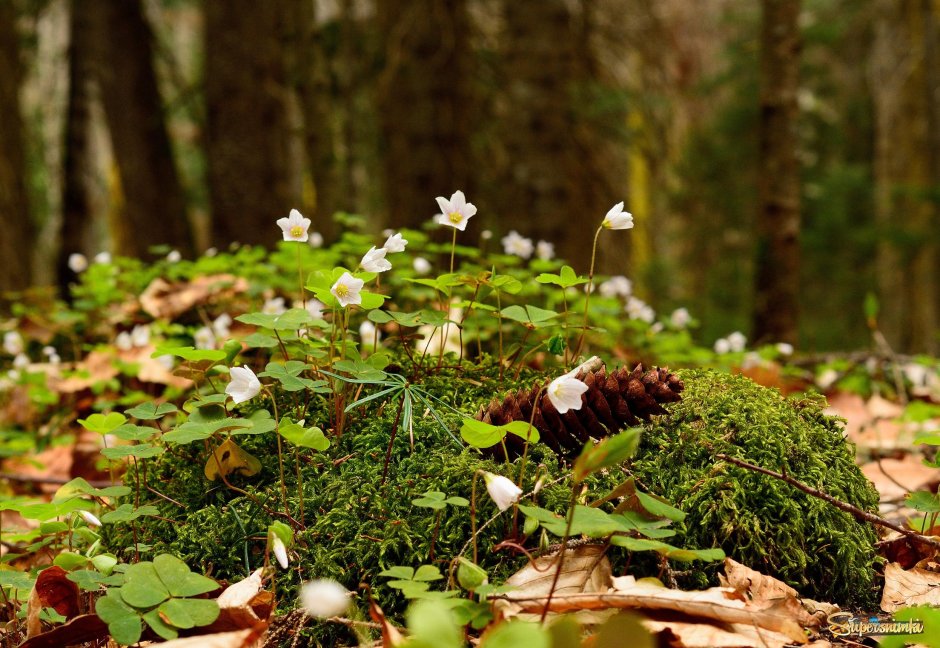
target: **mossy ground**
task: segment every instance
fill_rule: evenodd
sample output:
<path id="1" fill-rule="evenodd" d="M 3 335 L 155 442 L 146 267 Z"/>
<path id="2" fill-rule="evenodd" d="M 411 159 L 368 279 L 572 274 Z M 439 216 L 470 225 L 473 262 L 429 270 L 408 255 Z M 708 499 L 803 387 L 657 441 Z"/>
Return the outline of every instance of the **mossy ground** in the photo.
<path id="1" fill-rule="evenodd" d="M 682 372 L 687 388 L 682 402 L 670 406 L 671 416 L 660 417 L 649 428 L 630 469 L 650 491 L 667 497 L 689 514 L 676 544 L 696 548 L 719 546 L 743 563 L 783 578 L 806 594 L 837 601 L 869 601 L 874 579 L 874 532 L 853 518 L 778 481 L 715 461 L 714 454 L 724 452 L 773 469 L 785 467 L 790 475 L 863 508 L 873 509 L 878 496 L 857 469 L 837 423 L 823 416 L 817 403 L 791 403 L 745 379 L 709 372 Z M 299 453 L 306 528 L 298 532 L 290 571 L 280 572 L 276 583 L 283 609 L 290 609 L 300 582 L 317 577 L 332 577 L 352 590 L 365 581 L 388 613 L 401 613 L 406 602 L 376 575 L 388 566 L 428 564 L 435 513 L 410 504 L 429 489 L 470 498 L 472 475 L 480 468 L 514 477 L 519 464 L 510 469 L 457 445 L 432 417 L 415 408 L 413 450 L 408 435 L 399 433 L 393 448 L 387 481 L 382 481 L 383 463 L 398 403 L 373 401 L 367 410 L 351 412 L 346 431 L 323 453 Z M 199 444 L 177 447 L 153 463 L 148 471 L 150 484 L 184 508 L 161 499 L 154 502 L 169 521 L 147 518 L 139 521 L 138 539 L 159 551 L 168 551 L 217 578 L 238 580 L 262 563 L 270 511 L 282 510 L 276 440 L 268 435 L 235 437 L 241 446 L 262 460 L 263 471 L 251 478 L 231 476 L 231 482 L 252 494 L 249 498 L 203 476 L 207 450 Z M 470 416 L 490 398 L 516 386 L 495 381 L 495 371 L 477 369 L 466 374 L 449 370 L 423 381 L 424 388 Z M 480 561 L 495 582 L 523 566 L 526 558 L 493 549 L 511 530 L 512 515 L 504 515 L 479 538 Z M 443 570 L 471 536 L 469 509 L 449 507 L 441 517 L 434 560 Z M 536 447 L 531 454 L 526 485 L 530 490 L 539 471 L 553 479 L 566 471 L 546 448 Z M 292 515 L 299 516 L 299 494 L 294 451 L 285 445 L 286 486 Z M 539 492 L 539 505 L 559 512 L 565 509 L 571 487 L 564 481 Z M 603 495 L 624 477 L 618 472 L 598 477 L 591 495 Z M 126 527 L 105 538 L 112 549 L 128 548 L 132 538 Z M 326 402 L 307 407 L 307 422 L 326 426 Z M 478 486 L 478 521 L 488 519 L 496 509 Z M 453 431 L 459 428 L 461 416 L 443 409 L 438 412 Z M 284 394 L 278 410 L 294 405 L 298 394 Z M 318 632 L 319 640 L 331 643 L 343 638 Z M 523 373 L 523 382 L 530 386 L 539 376 Z M 613 556 L 615 565 L 626 564 L 627 556 Z"/>

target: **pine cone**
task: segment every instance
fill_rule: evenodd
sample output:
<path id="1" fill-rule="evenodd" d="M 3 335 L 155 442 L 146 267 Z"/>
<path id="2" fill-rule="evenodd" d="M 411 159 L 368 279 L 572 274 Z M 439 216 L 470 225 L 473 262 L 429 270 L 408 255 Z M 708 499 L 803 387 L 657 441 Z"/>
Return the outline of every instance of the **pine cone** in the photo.
<path id="1" fill-rule="evenodd" d="M 532 420 L 532 409 L 539 391 L 538 387 L 507 394 L 502 401 L 494 400 L 477 415 L 477 419 L 495 425 L 502 425 L 516 420 L 531 421 L 545 443 L 561 456 L 570 456 L 579 452 L 586 441 L 592 438 L 598 440 L 649 419 L 653 415 L 667 413 L 662 404 L 679 401 L 684 385 L 678 377 L 664 368 L 656 368 L 646 371 L 638 364 L 631 372 L 625 366 L 609 374 L 603 366 L 597 371 L 584 370 L 576 376 L 590 388 L 582 397 L 582 407 L 578 410 L 570 410 L 564 414 L 559 414 L 546 394 L 542 393 L 538 409 Z M 518 435 L 509 434 L 506 438 L 506 449 L 511 459 L 522 454 L 524 443 Z M 498 445 L 489 449 L 489 453 L 503 457 L 502 447 Z"/>

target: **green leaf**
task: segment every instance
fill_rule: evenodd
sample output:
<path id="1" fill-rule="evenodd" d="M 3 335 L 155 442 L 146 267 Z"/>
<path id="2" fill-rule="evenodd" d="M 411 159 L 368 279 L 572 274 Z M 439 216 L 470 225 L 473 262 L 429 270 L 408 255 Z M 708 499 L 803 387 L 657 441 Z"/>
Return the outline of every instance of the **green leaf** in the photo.
<path id="1" fill-rule="evenodd" d="M 421 565 L 415 572 L 412 580 L 417 581 L 432 581 L 439 580 L 443 578 L 438 567 L 431 565 Z"/>
<path id="2" fill-rule="evenodd" d="M 528 440 L 530 444 L 539 442 L 540 437 L 539 432 L 535 427 L 530 425 L 527 421 L 513 421 L 500 427 L 507 432 L 518 436 L 524 440 Z"/>
<path id="3" fill-rule="evenodd" d="M 457 580 L 461 587 L 469 591 L 475 590 L 484 584 L 488 578 L 486 571 L 475 563 L 461 556 L 458 556 Z"/>
<path id="4" fill-rule="evenodd" d="M 265 371 L 258 374 L 261 377 L 270 377 L 274 378 L 280 382 L 285 390 L 291 392 L 315 388 L 313 379 L 299 377 L 299 374 L 311 366 L 305 363 L 291 360 L 285 363 L 277 362 L 272 362 L 267 364 Z"/>
<path id="5" fill-rule="evenodd" d="M 580 505 L 576 505 L 573 514 L 571 529 L 571 536 L 583 534 L 595 538 L 602 538 L 619 531 L 628 531 L 632 529 L 624 523 L 621 517 L 607 513 L 597 508 Z M 563 536 L 567 525 L 566 517 L 555 514 L 542 508 L 519 505 L 519 509 L 527 516 L 534 517 L 550 532 L 558 536 Z"/>
<path id="6" fill-rule="evenodd" d="M 379 576 L 402 580 L 412 580 L 415 572 L 413 567 L 406 566 L 394 566 L 380 572 Z"/>
<path id="7" fill-rule="evenodd" d="M 143 516 L 157 516 L 161 513 L 156 506 L 150 505 L 145 505 L 135 509 L 132 504 L 126 503 L 121 505 L 116 509 L 101 516 L 101 521 L 107 523 L 128 522 Z"/>
<path id="8" fill-rule="evenodd" d="M 135 457 L 139 459 L 145 459 L 159 456 L 164 453 L 164 448 L 148 443 L 133 445 L 122 445 L 108 448 L 104 448 L 99 452 L 108 459 L 115 460 L 128 457 Z"/>
<path id="9" fill-rule="evenodd" d="M 71 571 L 79 567 L 87 565 L 88 560 L 85 556 L 71 552 L 63 551 L 57 555 L 53 561 L 53 565 L 61 567 L 67 571 Z"/>
<path id="10" fill-rule="evenodd" d="M 113 486 L 102 488 L 96 488 L 92 486 L 84 478 L 76 477 L 59 488 L 56 493 L 54 499 L 61 500 L 73 496 L 77 493 L 90 495 L 96 497 L 121 497 L 132 493 L 132 488 L 125 486 Z"/>
<path id="11" fill-rule="evenodd" d="M 464 645 L 463 634 L 457 624 L 453 613 L 444 602 L 433 600 L 421 600 L 411 605 L 406 612 L 407 625 L 410 631 L 409 648 L 460 648 Z"/>
<path id="12" fill-rule="evenodd" d="M 112 412 L 106 415 L 96 413 L 91 415 L 86 419 L 78 419 L 78 422 L 86 429 L 103 435 L 109 433 L 126 421 L 126 417 L 122 414 L 116 412 Z"/>
<path id="13" fill-rule="evenodd" d="M 119 439 L 127 441 L 143 441 L 149 439 L 160 431 L 152 427 L 146 427 L 128 423 L 120 426 L 114 429 L 111 434 Z"/>
<path id="14" fill-rule="evenodd" d="M 919 491 L 906 494 L 906 501 L 907 505 L 916 510 L 927 513 L 936 513 L 940 512 L 940 498 L 934 493 L 926 491 Z"/>
<path id="15" fill-rule="evenodd" d="M 497 625 L 485 635 L 485 639 L 481 643 L 481 648 L 517 648 L 523 646 L 527 648 L 550 648 L 551 642 L 549 631 L 541 627 L 538 623 L 514 620 L 515 621 L 504 622 Z"/>
<path id="16" fill-rule="evenodd" d="M 169 624 L 177 628 L 184 629 L 189 629 L 195 627 L 195 623 L 187 608 L 192 601 L 177 599 L 171 599 L 164 602 L 159 606 L 158 611 Z"/>
<path id="17" fill-rule="evenodd" d="M 547 273 L 542 273 L 535 278 L 537 282 L 545 284 L 553 284 L 565 288 L 587 283 L 588 279 L 585 277 L 579 277 L 570 266 L 566 265 L 562 267 L 559 275 Z"/>
<path id="18" fill-rule="evenodd" d="M 177 630 L 165 622 L 161 616 L 158 608 L 148 612 L 143 615 L 143 619 L 147 624 L 157 635 L 166 640 L 172 640 L 177 638 L 178 634 Z"/>
<path id="19" fill-rule="evenodd" d="M 198 350 L 191 346 L 183 346 L 179 347 L 158 347 L 151 355 L 152 359 L 165 355 L 169 355 L 179 357 L 187 361 L 197 362 L 202 361 L 207 361 L 216 362 L 225 358 L 225 352 L 221 350 Z"/>
<path id="20" fill-rule="evenodd" d="M 100 554 L 91 558 L 92 563 L 98 571 L 105 575 L 110 575 L 117 563 L 117 558 L 111 554 Z"/>
<path id="21" fill-rule="evenodd" d="M 27 591 L 32 589 L 36 579 L 32 577 L 26 572 L 15 570 L 9 570 L 5 569 L 0 571 L 0 587 L 8 587 Z"/>
<path id="22" fill-rule="evenodd" d="M 180 559 L 169 554 L 160 554 L 154 558 L 153 565 L 170 594 L 175 597 L 190 597 L 216 590 L 219 586 L 217 582 L 207 577 L 191 572 L 188 566 Z"/>
<path id="23" fill-rule="evenodd" d="M 632 648 L 654 648 L 659 644 L 641 623 L 642 617 L 630 612 L 622 612 L 610 618 L 599 627 L 596 634 L 596 642 L 593 648 L 618 648 L 624 645 L 628 645 Z"/>
<path id="24" fill-rule="evenodd" d="M 288 418 L 283 418 L 278 429 L 280 435 L 292 443 L 301 447 L 310 448 L 319 451 L 325 451 L 330 445 L 330 441 L 325 436 L 322 430 L 318 427 L 305 428 L 298 424 L 291 422 Z"/>
<path id="25" fill-rule="evenodd" d="M 506 318 L 537 328 L 547 323 L 554 318 L 558 316 L 557 312 L 528 305 L 524 307 L 516 305 L 512 305 L 502 309 L 501 314 Z"/>
<path id="26" fill-rule="evenodd" d="M 68 580 L 76 583 L 82 590 L 89 591 L 95 591 L 100 590 L 102 584 L 109 580 L 97 571 L 86 569 L 80 569 L 70 572 L 67 576 Z"/>
<path id="27" fill-rule="evenodd" d="M 108 624 L 109 631 L 115 641 L 124 645 L 130 645 L 138 642 L 142 633 L 141 619 L 137 612 L 123 601 L 117 590 L 109 590 L 106 595 L 98 599 L 95 604 L 95 611 L 101 620 Z"/>
<path id="28" fill-rule="evenodd" d="M 268 536 L 277 536 L 283 542 L 286 547 L 290 547 L 293 543 L 293 531 L 291 527 L 284 523 L 279 521 L 273 521 L 268 528 Z"/>
<path id="29" fill-rule="evenodd" d="M 650 495 L 637 490 L 635 494 L 643 508 L 651 514 L 655 516 L 665 518 L 677 522 L 682 522 L 686 516 L 684 512 Z"/>
<path id="30" fill-rule="evenodd" d="M 278 341 L 276 337 L 256 332 L 245 337 L 243 341 L 248 348 L 272 348 L 278 346 Z"/>
<path id="31" fill-rule="evenodd" d="M 159 419 L 168 414 L 178 411 L 176 406 L 171 403 L 161 403 L 149 402 L 134 407 L 125 411 L 125 414 L 141 420 L 154 420 Z"/>
<path id="32" fill-rule="evenodd" d="M 137 608 L 148 608 L 159 604 L 169 598 L 170 594 L 164 583 L 158 575 L 153 562 L 142 562 L 129 565 L 125 574 L 125 583 L 118 589 L 122 598 L 127 604 Z"/>
<path id="33" fill-rule="evenodd" d="M 378 308 L 382 305 L 386 298 L 385 295 L 365 291 L 361 291 L 360 294 L 361 302 L 360 307 L 365 310 L 369 310 Z"/>
<path id="34" fill-rule="evenodd" d="M 507 432 L 505 429 L 475 419 L 465 418 L 460 431 L 461 437 L 465 442 L 474 447 L 481 448 L 487 448 L 497 444 L 504 439 Z"/>
<path id="35" fill-rule="evenodd" d="M 264 328 L 275 330 L 296 330 L 304 327 L 313 320 L 312 316 L 306 309 L 292 308 L 280 314 L 268 314 L 260 312 L 250 313 L 237 316 L 235 319 L 240 322 Z"/>
<path id="36" fill-rule="evenodd" d="M 586 444 L 585 448 L 575 462 L 572 477 L 575 483 L 580 483 L 590 475 L 602 469 L 619 465 L 634 454 L 639 442 L 640 428 L 632 428 L 610 437 L 606 438 L 596 445 Z"/>
<path id="37" fill-rule="evenodd" d="M 222 419 L 206 422 L 195 422 L 191 420 L 184 423 L 177 428 L 163 435 L 163 440 L 169 443 L 184 444 L 208 438 L 220 431 L 236 428 L 250 428 L 253 424 L 247 419 L 242 419 L 227 417 Z"/>

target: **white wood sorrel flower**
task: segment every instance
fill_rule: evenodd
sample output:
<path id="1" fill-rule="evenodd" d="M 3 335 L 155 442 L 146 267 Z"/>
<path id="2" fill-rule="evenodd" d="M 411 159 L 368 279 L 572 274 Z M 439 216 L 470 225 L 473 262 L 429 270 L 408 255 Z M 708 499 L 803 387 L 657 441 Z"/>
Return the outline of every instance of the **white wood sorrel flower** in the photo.
<path id="1" fill-rule="evenodd" d="M 622 200 L 608 211 L 602 224 L 606 228 L 616 230 L 629 229 L 634 226 L 633 217 L 631 213 L 623 211 L 624 203 Z"/>
<path id="2" fill-rule="evenodd" d="M 361 304 L 361 298 L 360 293 L 365 281 L 352 276 L 349 272 L 344 272 L 342 276 L 335 282 L 330 291 L 336 298 L 339 302 L 341 306 L 346 307 L 352 304 L 357 305 Z"/>
<path id="3" fill-rule="evenodd" d="M 300 594 L 300 603 L 307 615 L 319 618 L 327 618 L 342 615 L 348 609 L 350 592 L 337 582 L 330 579 L 317 579 L 304 584 Z"/>
<path id="4" fill-rule="evenodd" d="M 401 233 L 396 233 L 389 236 L 383 246 L 388 253 L 396 253 L 404 251 L 408 243 L 408 241 L 402 237 Z"/>
<path id="5" fill-rule="evenodd" d="M 377 248 L 373 246 L 363 257 L 359 266 L 368 272 L 375 272 L 380 273 L 391 269 L 392 265 L 385 257 L 388 251 L 385 247 Z"/>
<path id="6" fill-rule="evenodd" d="M 503 476 L 484 471 L 483 475 L 488 493 L 501 512 L 507 510 L 513 503 L 517 502 L 523 491 L 517 485 L 507 478 Z"/>
<path id="7" fill-rule="evenodd" d="M 434 218 L 437 223 L 451 227 L 461 231 L 465 230 L 469 219 L 477 213 L 477 208 L 471 203 L 466 202 L 465 196 L 462 191 L 458 190 L 448 200 L 443 197 L 437 197 L 436 200 L 441 210 L 441 214 L 439 214 Z"/>
<path id="8" fill-rule="evenodd" d="M 254 372 L 247 366 L 233 367 L 230 371 L 231 379 L 225 390 L 226 393 L 230 395 L 236 404 L 249 400 L 254 397 L 260 392 L 261 386 L 260 382 Z"/>
<path id="9" fill-rule="evenodd" d="M 308 231 L 311 224 L 311 220 L 302 216 L 302 214 L 297 210 L 293 208 L 290 212 L 289 217 L 278 219 L 277 224 L 282 230 L 283 236 L 283 240 L 289 241 L 308 242 Z"/>
<path id="10" fill-rule="evenodd" d="M 575 377 L 579 369 L 574 370 L 557 378 L 550 383 L 547 389 L 548 398 L 559 414 L 563 414 L 570 410 L 579 410 L 582 406 L 582 395 L 588 390 L 588 386 L 583 382 Z"/>
<path id="11" fill-rule="evenodd" d="M 96 527 L 101 527 L 102 523 L 99 518 L 90 512 L 86 510 L 78 510 L 79 515 L 89 526 Z"/>
<path id="12" fill-rule="evenodd" d="M 272 534 L 272 552 L 280 566 L 284 569 L 288 569 L 289 563 L 286 547 L 282 539 L 276 534 Z"/>

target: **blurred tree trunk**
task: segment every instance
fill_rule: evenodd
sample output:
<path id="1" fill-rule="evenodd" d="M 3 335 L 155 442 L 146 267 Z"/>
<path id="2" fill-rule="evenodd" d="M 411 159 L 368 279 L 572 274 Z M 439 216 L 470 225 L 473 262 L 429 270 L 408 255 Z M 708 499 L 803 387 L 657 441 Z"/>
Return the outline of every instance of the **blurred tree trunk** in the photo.
<path id="1" fill-rule="evenodd" d="M 89 144 L 91 122 L 90 69 L 89 48 L 93 46 L 89 41 L 90 32 L 87 17 L 87 3 L 83 0 L 71 0 L 69 22 L 68 76 L 69 87 L 64 140 L 62 222 L 59 251 L 56 264 L 57 281 L 62 295 L 68 295 L 68 285 L 74 281 L 76 275 L 68 266 L 69 256 L 74 253 L 91 254 L 90 244 L 92 212 L 88 175 L 92 166 Z"/>
<path id="2" fill-rule="evenodd" d="M 33 228 L 31 224 L 26 182 L 26 172 L 23 136 L 24 127 L 19 100 L 19 91 L 23 73 L 20 57 L 19 38 L 16 27 L 16 11 L 12 2 L 0 2 L 0 116 L 0 213 L 0 257 L 3 261 L 3 270 L 0 274 L 0 293 L 24 289 L 29 285 L 31 277 L 31 259 Z"/>
<path id="3" fill-rule="evenodd" d="M 475 102 L 471 92 L 474 56 L 470 39 L 470 21 L 465 0 L 383 0 L 378 3 L 377 18 L 381 40 L 384 45 L 384 70 L 378 86 L 377 101 L 383 144 L 382 158 L 388 225 L 397 228 L 403 226 L 420 227 L 436 212 L 434 197 L 449 195 L 461 188 L 473 202 L 474 178 L 470 140 Z"/>
<path id="4" fill-rule="evenodd" d="M 799 24 L 800 0 L 763 0 L 760 69 L 760 105 L 759 208 L 757 220 L 757 243 L 755 313 L 753 339 L 759 342 L 779 341 L 797 343 L 800 257 L 800 171 L 798 159 L 799 136 L 797 95 L 799 88 L 799 74 L 801 42 Z"/>
<path id="5" fill-rule="evenodd" d="M 127 256 L 146 257 L 150 246 L 166 243 L 188 257 L 194 253 L 193 236 L 188 222 L 184 195 L 174 162 L 152 59 L 152 34 L 139 0 L 80 0 L 76 5 L 86 16 L 90 33 L 88 42 L 93 44 L 93 73 L 98 86 L 120 179 L 122 208 L 113 212 L 118 216 L 110 223 L 116 252 Z"/>
<path id="6" fill-rule="evenodd" d="M 937 19 L 937 3 L 909 1 L 882 0 L 879 4 L 875 24 L 872 83 L 876 118 L 875 158 L 876 212 L 880 228 L 878 259 L 878 272 L 881 307 L 879 323 L 890 344 L 899 350 L 935 353 L 937 349 L 938 303 L 938 233 L 939 229 L 937 187 L 939 183 L 936 144 L 937 89 L 930 84 L 937 71 L 928 69 L 937 64 L 936 43 L 928 44 L 932 21 Z"/>
<path id="7" fill-rule="evenodd" d="M 573 14 L 566 0 L 505 0 L 503 7 L 506 32 L 504 36 L 504 103 L 500 108 L 501 140 L 505 148 L 500 214 L 506 219 L 505 230 L 515 227 L 527 236 L 534 236 L 555 243 L 557 252 L 583 270 L 587 269 L 594 232 L 609 208 L 623 198 L 623 178 L 614 179 L 593 133 L 593 126 L 584 114 L 591 97 L 585 94 L 597 80 L 597 72 L 590 46 L 589 3 L 583 3 L 581 14 Z M 611 266 L 609 258 L 601 258 L 599 267 Z M 621 239 L 617 244 L 622 248 L 629 242 Z"/>
<path id="8" fill-rule="evenodd" d="M 221 247 L 233 242 L 271 246 L 281 237 L 275 221 L 287 215 L 293 206 L 290 181 L 289 136 L 287 104 L 286 60 L 282 45 L 283 27 L 282 23 L 283 9 L 277 2 L 257 2 L 253 0 L 205 0 L 205 83 L 207 114 L 206 146 L 212 219 L 212 238 L 214 245 Z"/>

